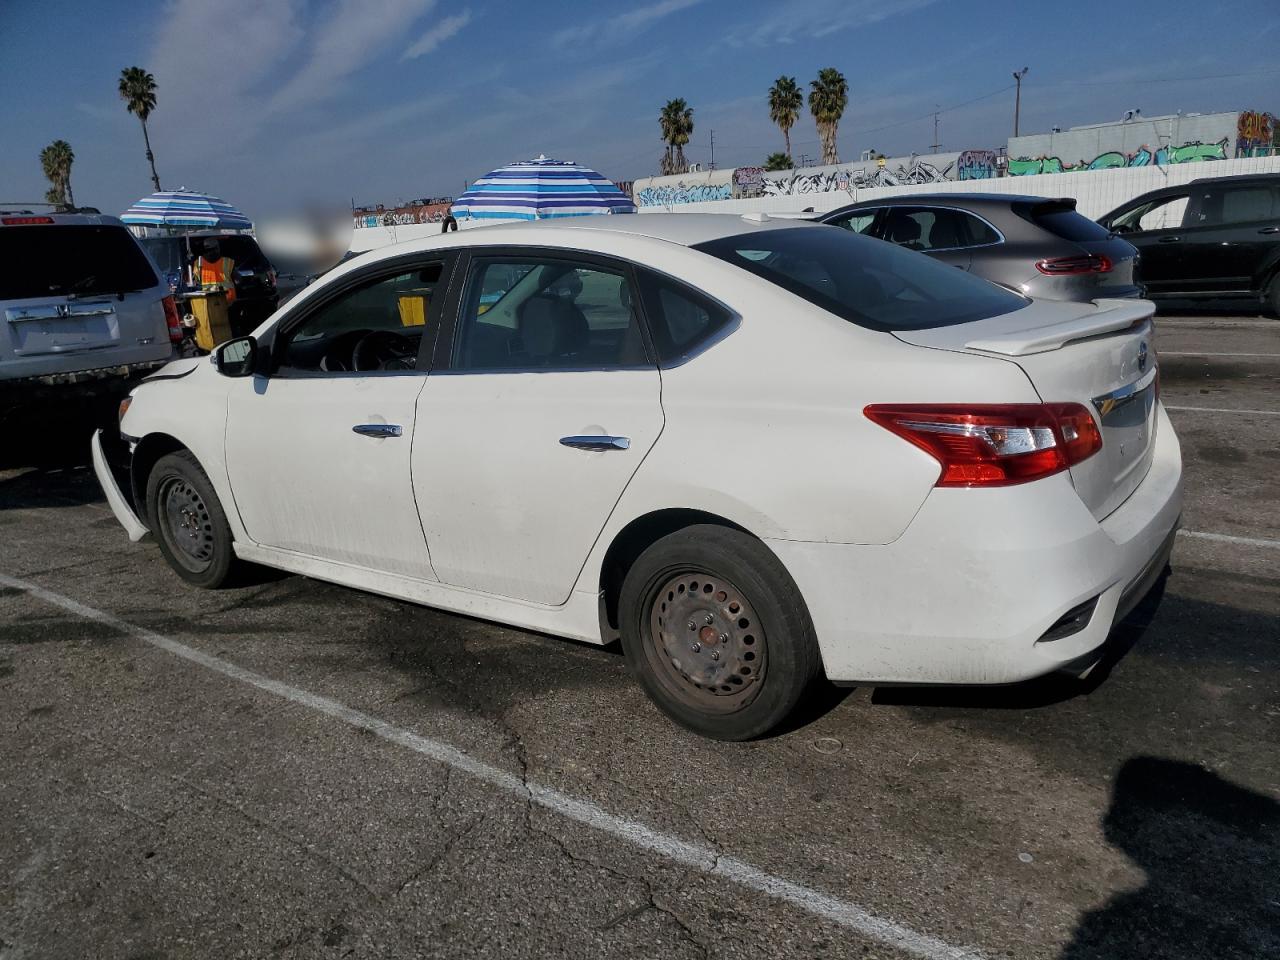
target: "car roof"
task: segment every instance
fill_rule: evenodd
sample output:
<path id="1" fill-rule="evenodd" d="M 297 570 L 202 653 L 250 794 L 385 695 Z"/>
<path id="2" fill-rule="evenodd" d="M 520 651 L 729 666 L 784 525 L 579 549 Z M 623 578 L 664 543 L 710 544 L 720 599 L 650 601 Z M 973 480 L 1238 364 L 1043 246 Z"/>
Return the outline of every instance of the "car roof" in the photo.
<path id="1" fill-rule="evenodd" d="M 1197 178 L 1189 183 L 1198 185 L 1216 183 L 1259 181 L 1280 181 L 1280 173 L 1257 173 L 1215 177 Z"/>
<path id="2" fill-rule="evenodd" d="M 942 204 L 961 207 L 972 206 L 978 207 L 995 205 L 1005 207 L 1015 203 L 1066 203 L 1074 205 L 1075 201 L 1070 198 L 1060 198 L 1017 194 L 965 192 L 939 192 L 933 193 L 903 194 L 862 201 L 840 208 L 847 209 L 856 207 L 897 206 L 928 204 Z"/>
<path id="3" fill-rule="evenodd" d="M 760 214 L 698 213 L 655 213 L 645 214 L 596 215 L 532 221 L 502 225 L 514 231 L 607 231 L 662 240 L 687 246 L 764 229 L 792 228 L 806 225 L 803 221 L 775 218 Z"/>

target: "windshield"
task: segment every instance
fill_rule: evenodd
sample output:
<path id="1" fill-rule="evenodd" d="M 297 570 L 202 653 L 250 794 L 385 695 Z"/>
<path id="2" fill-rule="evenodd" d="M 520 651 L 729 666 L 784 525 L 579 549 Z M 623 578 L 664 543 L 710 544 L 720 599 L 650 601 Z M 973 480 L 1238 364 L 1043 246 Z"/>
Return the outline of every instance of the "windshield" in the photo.
<path id="1" fill-rule="evenodd" d="M 764 230 L 704 243 L 693 247 L 749 271 L 846 320 L 867 328 L 888 331 L 932 328 L 966 323 L 1013 312 L 1029 304 L 1029 300 L 922 254 L 845 230 L 819 226 Z"/>
<path id="2" fill-rule="evenodd" d="M 126 228 L 118 226 L 77 225 L 33 225 L 0 228 L 0 262 L 6 266 L 0 272 L 0 301 L 56 296 L 94 296 L 150 289 L 159 282 L 147 258 Z"/>

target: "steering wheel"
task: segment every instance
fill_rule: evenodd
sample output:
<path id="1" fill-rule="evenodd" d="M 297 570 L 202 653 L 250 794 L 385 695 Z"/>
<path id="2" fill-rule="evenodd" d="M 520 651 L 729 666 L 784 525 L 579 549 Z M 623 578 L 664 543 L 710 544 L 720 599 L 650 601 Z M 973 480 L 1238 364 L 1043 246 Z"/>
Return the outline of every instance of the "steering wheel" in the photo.
<path id="1" fill-rule="evenodd" d="M 409 370 L 414 368 L 418 352 L 418 345 L 408 337 L 389 331 L 373 331 L 360 338 L 352 350 L 352 366 L 355 371 L 390 370 Z"/>

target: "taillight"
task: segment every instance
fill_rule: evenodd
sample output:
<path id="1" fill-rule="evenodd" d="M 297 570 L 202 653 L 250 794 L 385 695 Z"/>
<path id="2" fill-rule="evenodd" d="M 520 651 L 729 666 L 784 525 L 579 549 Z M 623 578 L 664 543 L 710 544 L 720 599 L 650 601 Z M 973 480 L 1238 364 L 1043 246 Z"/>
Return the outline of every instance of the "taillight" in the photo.
<path id="1" fill-rule="evenodd" d="M 1102 255 L 1079 256 L 1045 259 L 1035 262 L 1036 269 L 1043 274 L 1054 276 L 1086 274 L 1091 273 L 1109 273 L 1113 268 L 1113 262 L 1109 257 Z"/>
<path id="2" fill-rule="evenodd" d="M 970 405 L 939 404 L 923 405 L 870 405 L 863 410 L 867 417 L 933 456 L 942 467 L 936 486 L 945 487 L 1001 486 L 1028 482 L 1060 472 L 1096 453 L 1103 445 L 1097 424 L 1085 406 L 1073 403 Z"/>
<path id="3" fill-rule="evenodd" d="M 24 225 L 53 224 L 54 220 L 50 217 L 46 216 L 21 216 L 17 217 L 8 217 L 0 218 L 0 224 L 7 225 Z"/>
<path id="4" fill-rule="evenodd" d="M 118 408 L 118 423 L 122 423 L 123 420 L 132 402 L 132 395 L 126 395 L 120 402 Z"/>
<path id="5" fill-rule="evenodd" d="M 180 316 L 177 309 L 175 298 L 171 296 L 165 296 L 162 301 L 169 338 L 172 343 L 180 343 L 183 338 L 183 332 Z"/>

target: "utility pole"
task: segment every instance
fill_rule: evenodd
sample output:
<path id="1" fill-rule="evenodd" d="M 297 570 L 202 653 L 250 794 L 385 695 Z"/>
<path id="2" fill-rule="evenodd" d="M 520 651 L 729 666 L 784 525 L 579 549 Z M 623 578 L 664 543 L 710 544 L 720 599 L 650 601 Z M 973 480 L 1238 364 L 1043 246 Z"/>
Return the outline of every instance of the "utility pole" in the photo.
<path id="1" fill-rule="evenodd" d="M 808 155 L 803 153 L 800 155 L 800 167 L 802 168 L 807 166 Z"/>
<path id="2" fill-rule="evenodd" d="M 709 165 L 711 170 L 716 170 L 714 151 L 714 129 L 710 129 L 710 161 Z"/>
<path id="3" fill-rule="evenodd" d="M 1020 71 L 1012 72 L 1016 84 L 1014 135 L 1016 138 L 1019 134 L 1020 106 L 1020 93 L 1021 81 L 1029 71 L 1029 67 L 1024 66 Z"/>
<path id="4" fill-rule="evenodd" d="M 938 136 L 939 122 L 940 105 L 935 104 L 935 111 L 933 115 L 934 127 L 934 142 L 932 145 L 932 149 L 935 154 L 939 151 L 940 145 Z"/>

